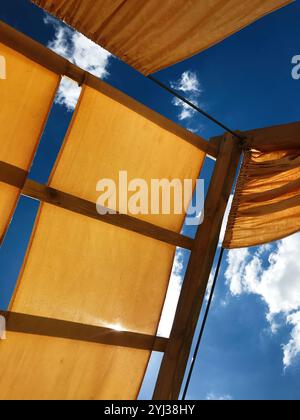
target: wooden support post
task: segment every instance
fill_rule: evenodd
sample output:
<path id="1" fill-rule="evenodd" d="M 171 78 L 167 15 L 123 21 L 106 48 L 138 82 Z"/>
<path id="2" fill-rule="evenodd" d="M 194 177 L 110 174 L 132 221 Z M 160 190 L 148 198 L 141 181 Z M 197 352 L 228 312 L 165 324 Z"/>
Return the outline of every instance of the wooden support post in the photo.
<path id="1" fill-rule="evenodd" d="M 223 139 L 206 200 L 205 208 L 204 223 L 199 227 L 192 251 L 185 278 L 169 342 L 167 346 L 161 367 L 153 398 L 155 400 L 177 400 L 179 397 L 193 340 L 204 298 L 218 243 L 223 220 L 229 197 L 231 193 L 241 154 L 239 143 L 230 135 L 226 135 Z"/>

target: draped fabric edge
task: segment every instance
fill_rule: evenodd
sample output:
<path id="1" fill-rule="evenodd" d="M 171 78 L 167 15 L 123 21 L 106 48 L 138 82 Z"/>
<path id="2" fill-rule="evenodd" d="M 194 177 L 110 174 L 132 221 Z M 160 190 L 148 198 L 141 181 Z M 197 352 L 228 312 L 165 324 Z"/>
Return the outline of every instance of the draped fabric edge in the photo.
<path id="1" fill-rule="evenodd" d="M 158 72 L 189 59 L 215 46 L 239 32 L 268 15 L 275 12 L 288 5 L 295 1 L 293 0 L 286 0 L 283 4 L 276 6 L 267 12 L 265 12 L 258 17 L 254 19 L 248 24 L 243 24 L 238 30 L 234 30 L 217 41 L 211 43 L 207 46 L 202 48 L 191 54 L 188 54 L 185 58 L 181 58 L 177 61 L 167 66 L 161 66 L 151 70 L 151 71 L 145 69 L 143 65 L 135 65 L 136 61 L 128 59 L 128 58 L 124 52 L 121 54 L 116 50 L 110 47 L 109 52 L 118 57 L 132 67 L 141 73 L 146 76 Z M 72 17 L 68 14 L 64 15 L 58 11 L 55 11 L 55 6 L 52 4 L 46 8 L 45 0 L 31 0 L 34 4 L 49 13 L 56 17 L 62 21 L 70 27 L 78 31 L 106 50 L 104 43 L 100 43 L 96 35 L 92 33 L 84 33 L 80 31 L 72 21 Z"/>
<path id="2" fill-rule="evenodd" d="M 227 249 L 231 249 L 231 245 L 232 237 L 233 230 L 232 230 L 236 223 L 237 215 L 240 202 L 239 197 L 240 199 L 240 194 L 244 188 L 244 184 L 246 179 L 248 166 L 251 156 L 251 151 L 247 149 L 244 153 L 243 161 L 237 181 L 232 203 L 227 223 L 225 236 L 223 243 L 223 248 Z"/>
<path id="3" fill-rule="evenodd" d="M 211 43 L 207 47 L 199 49 L 198 51 L 192 54 L 187 56 L 183 59 L 181 59 L 178 61 L 166 67 L 160 67 L 154 71 L 153 74 L 157 72 L 158 72 L 175 65 L 183 62 L 193 57 L 214 47 L 223 42 L 227 39 L 240 32 L 247 28 L 249 26 L 269 15 L 279 10 L 284 7 L 288 6 L 290 4 L 296 0 L 286 0 L 286 2 L 279 6 L 274 7 L 273 9 L 269 11 L 264 13 L 260 16 L 252 20 L 250 23 L 242 25 L 238 30 L 235 30 L 226 35 L 219 40 Z M 145 75 L 148 76 L 152 73 L 145 73 L 137 68 L 136 69 Z"/>
<path id="4" fill-rule="evenodd" d="M 243 191 L 248 174 L 252 151 L 249 147 L 244 152 L 244 156 L 243 161 L 241 165 L 241 169 L 238 177 L 231 207 L 226 227 L 225 235 L 222 246 L 226 249 L 237 249 L 248 248 L 254 246 L 261 246 L 266 244 L 266 241 L 252 241 L 251 245 L 240 245 L 232 246 L 232 242 L 233 230 L 237 224 L 238 211 L 240 204 L 240 200 L 241 192 Z M 281 240 L 287 237 L 296 233 L 300 232 L 299 228 L 295 228 L 295 230 L 290 231 L 288 235 L 287 234 L 281 235 L 274 235 L 272 242 Z"/>

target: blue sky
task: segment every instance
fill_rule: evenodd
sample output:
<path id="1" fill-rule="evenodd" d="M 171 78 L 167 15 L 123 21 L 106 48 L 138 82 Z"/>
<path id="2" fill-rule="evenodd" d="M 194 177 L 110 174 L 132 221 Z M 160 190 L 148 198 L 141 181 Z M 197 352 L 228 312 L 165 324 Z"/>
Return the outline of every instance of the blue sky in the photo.
<path id="1" fill-rule="evenodd" d="M 300 399 L 300 356 L 300 270 L 297 252 L 300 246 L 300 239 L 297 235 L 268 247 L 244 251 L 237 251 L 225 256 L 213 305 L 188 396 L 192 399 Z M 300 81 L 292 78 L 292 58 L 300 53 L 299 30 L 300 4 L 298 0 L 295 3 L 263 19 L 207 51 L 157 74 L 157 78 L 182 90 L 185 95 L 195 100 L 210 113 L 234 129 L 242 130 L 299 121 L 299 110 L 297 106 L 300 90 Z M 0 4 L 0 19 L 46 45 L 51 45 L 68 56 L 76 56 L 78 65 L 87 66 L 111 84 L 157 111 L 208 139 L 212 136 L 222 134 L 222 130 L 197 114 L 190 114 L 175 105 L 170 96 L 134 70 L 106 53 L 95 49 L 75 34 L 49 20 L 45 23 L 45 14 L 26 0 L 11 0 Z M 22 197 L 4 243 L 0 250 L 0 307 L 5 308 L 9 302 L 27 245 L 37 209 L 38 203 Z M 73 113 L 65 107 L 69 103 L 65 95 L 74 95 L 74 87 L 65 85 L 60 98 L 66 104 L 54 106 L 31 172 L 31 177 L 41 182 L 46 182 Z M 155 354 L 141 393 L 141 398 L 150 398 L 159 359 Z M 183 275 L 187 257 L 179 254 L 172 280 L 179 282 Z M 207 161 L 202 176 L 208 184 L 213 168 L 213 162 Z M 193 231 L 189 228 L 185 233 L 193 235 Z"/>

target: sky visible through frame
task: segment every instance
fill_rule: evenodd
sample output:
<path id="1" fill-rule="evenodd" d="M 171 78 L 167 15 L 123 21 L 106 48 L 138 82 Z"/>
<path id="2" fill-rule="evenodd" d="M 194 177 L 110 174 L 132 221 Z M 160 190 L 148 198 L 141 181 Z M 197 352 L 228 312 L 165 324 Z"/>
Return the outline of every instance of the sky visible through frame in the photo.
<path id="1" fill-rule="evenodd" d="M 232 252 L 225 257 L 205 335 L 194 373 L 188 397 L 192 399 L 300 399 L 300 264 L 299 260 L 300 236 L 296 236 L 266 247 Z M 300 53 L 300 1 L 295 3 L 267 17 L 205 52 L 161 72 L 156 76 L 202 106 L 210 113 L 234 129 L 243 130 L 299 121 L 299 105 L 300 81 L 292 78 L 292 58 Z M 164 92 L 127 65 L 93 46 L 81 37 L 56 24 L 53 20 L 45 19 L 46 15 L 27 0 L 1 1 L 0 10 L 0 19 L 26 34 L 66 55 L 75 57 L 78 65 L 86 66 L 114 86 L 148 106 L 206 138 L 223 133 L 220 129 L 200 116 L 184 108 Z M 28 242 L 37 209 L 38 203 L 22 197 L 4 244 L 0 250 L 0 305 L 3 309 L 8 305 Z M 65 83 L 59 99 L 60 103 L 54 106 L 31 172 L 31 178 L 46 183 L 72 115 L 71 109 L 75 100 L 76 90 Z M 150 398 L 160 357 L 155 354 L 139 398 Z M 188 256 L 179 252 L 172 278 L 175 285 L 181 281 Z M 208 184 L 213 168 L 213 162 L 207 161 L 202 175 Z M 186 234 L 193 235 L 193 231 L 187 229 Z M 177 294 L 173 289 L 172 302 Z"/>

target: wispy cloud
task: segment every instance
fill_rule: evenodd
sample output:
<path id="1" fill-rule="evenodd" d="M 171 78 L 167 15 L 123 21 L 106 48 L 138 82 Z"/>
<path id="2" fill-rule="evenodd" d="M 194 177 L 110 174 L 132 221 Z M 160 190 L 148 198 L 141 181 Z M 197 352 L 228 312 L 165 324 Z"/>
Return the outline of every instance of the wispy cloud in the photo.
<path id="1" fill-rule="evenodd" d="M 200 97 L 203 92 L 198 76 L 195 72 L 189 71 L 185 71 L 177 81 L 171 82 L 171 87 L 176 90 L 182 93 L 186 99 L 187 99 L 192 103 L 197 106 L 199 106 L 199 101 Z M 173 99 L 173 103 L 179 110 L 178 119 L 181 121 L 187 121 L 191 119 L 195 115 L 196 111 L 184 102 L 176 97 Z M 199 126 L 198 129 L 190 128 L 191 131 L 199 131 Z"/>
<path id="2" fill-rule="evenodd" d="M 254 251 L 247 249 L 233 250 L 228 253 L 228 267 L 225 275 L 232 295 L 237 296 L 244 294 L 253 294 L 258 295 L 267 306 L 266 318 L 270 324 L 273 333 L 277 333 L 279 326 L 277 319 L 283 317 L 288 325 L 292 327 L 290 341 L 283 346 L 283 363 L 285 368 L 290 367 L 298 358 L 300 354 L 300 261 L 299 257 L 300 241 L 300 234 L 296 234 L 277 243 L 273 246 L 269 245 L 261 247 Z"/>
<path id="3" fill-rule="evenodd" d="M 218 395 L 214 393 L 209 393 L 206 398 L 207 401 L 229 401 L 233 400 L 232 396 L 228 395 Z"/>
<path id="4" fill-rule="evenodd" d="M 197 95 L 202 93 L 202 91 L 200 83 L 198 77 L 196 73 L 190 71 L 186 71 L 181 75 L 180 79 L 174 82 L 171 82 L 171 87 L 176 90 L 182 91 L 182 92 L 194 95 Z"/>
<path id="5" fill-rule="evenodd" d="M 205 302 L 208 303 L 212 290 L 214 278 L 216 273 L 216 269 L 214 266 L 210 274 L 208 283 L 205 296 Z M 215 297 L 216 296 L 213 296 L 213 300 Z"/>
<path id="6" fill-rule="evenodd" d="M 57 20 L 47 15 L 44 19 L 44 24 L 53 26 L 55 31 L 54 38 L 48 43 L 48 47 L 57 53 L 84 70 L 89 72 L 102 79 L 107 78 L 109 75 L 108 69 L 109 63 L 109 59 L 113 56 L 108 52 L 84 36 L 65 25 L 61 23 Z M 75 107 L 82 89 L 75 82 L 67 78 L 63 78 L 56 100 L 56 103 L 66 106 L 68 110 L 72 111 Z"/>
<path id="7" fill-rule="evenodd" d="M 173 105 L 179 108 L 179 110 L 178 119 L 181 121 L 189 119 L 191 119 L 194 115 L 196 111 L 187 104 L 181 100 L 175 97 L 172 101 Z M 198 104 L 194 101 L 193 102 L 194 104 Z"/>

